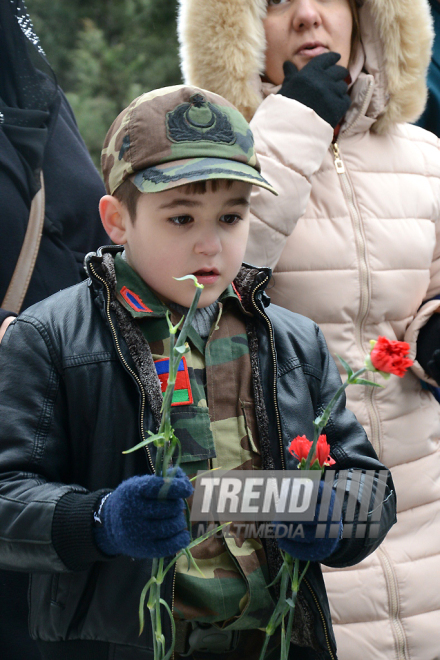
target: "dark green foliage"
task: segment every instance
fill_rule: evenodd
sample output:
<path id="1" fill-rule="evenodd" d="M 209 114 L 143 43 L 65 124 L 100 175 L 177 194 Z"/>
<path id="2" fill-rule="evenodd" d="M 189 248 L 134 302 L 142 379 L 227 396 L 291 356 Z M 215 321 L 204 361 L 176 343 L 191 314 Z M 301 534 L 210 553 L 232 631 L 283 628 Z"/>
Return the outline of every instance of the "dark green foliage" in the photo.
<path id="1" fill-rule="evenodd" d="M 181 83 L 176 32 L 176 0 L 55 0 L 27 0 L 28 9 L 43 48 L 74 110 L 80 130 L 94 160 L 98 164 L 101 147 L 106 132 L 116 115 L 135 97 L 151 89 Z"/>

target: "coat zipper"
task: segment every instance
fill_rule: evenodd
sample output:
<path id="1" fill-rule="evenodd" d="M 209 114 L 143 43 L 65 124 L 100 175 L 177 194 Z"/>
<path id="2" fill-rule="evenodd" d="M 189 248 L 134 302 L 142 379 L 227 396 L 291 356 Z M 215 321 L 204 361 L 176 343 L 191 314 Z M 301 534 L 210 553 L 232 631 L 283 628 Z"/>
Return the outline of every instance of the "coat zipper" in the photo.
<path id="1" fill-rule="evenodd" d="M 252 301 L 253 305 L 257 311 L 265 320 L 269 329 L 271 349 L 274 367 L 274 381 L 273 385 L 274 403 L 276 413 L 278 434 L 281 453 L 282 469 L 285 470 L 286 468 L 284 457 L 284 451 L 277 398 L 277 387 L 276 380 L 277 370 L 276 355 L 272 325 L 268 317 L 257 305 L 255 301 L 255 293 L 268 281 L 269 277 L 267 275 L 264 280 L 256 287 L 252 293 Z M 326 621 L 315 592 L 306 578 L 303 579 L 312 595 L 321 619 L 324 631 L 327 647 L 331 660 L 335 660 L 330 643 Z"/>
<path id="2" fill-rule="evenodd" d="M 331 147 L 333 151 L 335 168 L 341 182 L 341 186 L 350 214 L 354 230 L 358 258 L 360 266 L 361 294 L 360 308 L 355 326 L 356 340 L 361 353 L 364 351 L 363 344 L 363 326 L 369 309 L 369 277 L 364 236 L 362 230 L 362 221 L 354 200 L 354 192 L 349 179 L 336 141 Z M 407 660 L 405 635 L 402 623 L 399 617 L 399 610 L 398 593 L 396 579 L 389 559 L 383 551 L 381 564 L 385 575 L 389 600 L 390 614 L 393 629 L 395 633 L 396 647 L 398 649 L 397 660 Z M 374 399 L 376 388 L 370 388 L 365 399 L 371 430 L 370 440 L 379 458 L 381 454 L 380 432 L 379 417 Z M 374 373 L 369 376 L 375 378 Z"/>
<path id="3" fill-rule="evenodd" d="M 267 316 L 257 305 L 255 301 L 255 293 L 270 279 L 267 275 L 264 280 L 257 285 L 252 293 L 252 303 L 257 311 L 265 320 L 269 328 L 271 351 L 273 363 L 273 398 L 276 415 L 277 429 L 280 449 L 280 453 L 282 468 L 284 471 L 286 468 L 284 454 L 284 450 L 279 412 L 277 398 L 277 365 L 272 324 Z"/>
<path id="4" fill-rule="evenodd" d="M 106 309 L 106 313 L 113 336 L 116 348 L 119 356 L 127 371 L 130 373 L 137 383 L 140 389 L 142 398 L 141 406 L 140 427 L 142 441 L 145 440 L 144 427 L 144 420 L 146 396 L 144 389 L 140 380 L 136 373 L 130 367 L 124 357 L 120 348 L 119 341 L 110 313 L 110 290 L 106 281 L 96 273 L 93 264 L 89 264 L 90 269 L 95 277 L 97 279 L 104 285 L 107 291 Z M 155 473 L 154 465 L 151 456 L 148 445 L 145 448 L 148 460 L 153 474 Z"/>
<path id="5" fill-rule="evenodd" d="M 343 194 L 348 207 L 353 227 L 360 274 L 360 302 L 359 311 L 355 323 L 355 336 L 357 345 L 361 355 L 368 351 L 363 345 L 363 327 L 368 313 L 369 305 L 369 274 L 367 262 L 365 241 L 362 230 L 362 223 L 361 218 L 356 206 L 353 189 L 347 174 L 345 166 L 340 154 L 338 142 L 335 142 L 332 146 L 336 171 L 340 179 Z M 374 392 L 367 393 L 366 404 L 371 430 L 370 441 L 380 459 L 381 453 L 380 432 L 378 414 L 373 400 Z"/>

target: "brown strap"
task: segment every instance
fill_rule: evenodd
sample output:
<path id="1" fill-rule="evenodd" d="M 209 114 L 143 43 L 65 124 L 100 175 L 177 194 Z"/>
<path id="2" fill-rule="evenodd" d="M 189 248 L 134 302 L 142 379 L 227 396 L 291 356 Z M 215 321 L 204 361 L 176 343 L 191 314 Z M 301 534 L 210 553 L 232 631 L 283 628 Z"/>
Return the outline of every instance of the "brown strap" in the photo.
<path id="1" fill-rule="evenodd" d="M 39 249 L 44 222 L 45 210 L 45 199 L 43 174 L 42 171 L 40 175 L 41 183 L 41 187 L 32 200 L 28 224 L 24 240 L 16 266 L 10 283 L 1 307 L 11 312 L 19 313 L 28 288 L 35 264 Z"/>

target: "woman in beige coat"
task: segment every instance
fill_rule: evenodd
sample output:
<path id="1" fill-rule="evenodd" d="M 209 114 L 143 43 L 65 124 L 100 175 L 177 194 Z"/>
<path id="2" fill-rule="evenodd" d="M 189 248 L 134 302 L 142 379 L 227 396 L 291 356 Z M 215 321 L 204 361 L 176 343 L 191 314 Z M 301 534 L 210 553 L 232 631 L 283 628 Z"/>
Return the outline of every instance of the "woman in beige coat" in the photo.
<path id="1" fill-rule="evenodd" d="M 181 0 L 179 27 L 183 71 L 186 81 L 226 96 L 250 119 L 264 173 L 281 194 L 276 199 L 260 189 L 252 196 L 253 221 L 247 260 L 274 268 L 274 286 L 270 292 L 273 302 L 313 318 L 322 328 L 333 354 L 340 354 L 356 369 L 361 367 L 371 339 L 379 335 L 410 342 L 412 358 L 419 357 L 417 339 L 426 331 L 429 360 L 440 345 L 440 299 L 440 144 L 435 136 L 405 122 L 414 121 L 423 110 L 426 97 L 425 74 L 429 62 L 432 34 L 428 0 L 363 0 L 330 0 Z M 393 378 L 384 389 L 355 387 L 348 391 L 348 403 L 364 426 L 380 459 L 392 469 L 398 500 L 398 521 L 378 550 L 361 564 L 341 570 L 324 569 L 340 660 L 439 660 L 440 652 L 440 407 L 421 381 L 437 385 L 417 360 L 411 372 L 401 379 Z M 310 105 L 284 93 L 289 78 L 296 78 L 295 66 L 282 70 L 283 60 L 291 60 L 302 75 L 312 59 L 337 49 L 342 56 L 337 65 L 349 68 L 349 109 L 335 121 L 315 100 L 326 96 L 325 84 Z M 347 90 L 338 74 L 340 100 L 346 98 Z M 335 89 L 334 79 L 327 88 Z"/>

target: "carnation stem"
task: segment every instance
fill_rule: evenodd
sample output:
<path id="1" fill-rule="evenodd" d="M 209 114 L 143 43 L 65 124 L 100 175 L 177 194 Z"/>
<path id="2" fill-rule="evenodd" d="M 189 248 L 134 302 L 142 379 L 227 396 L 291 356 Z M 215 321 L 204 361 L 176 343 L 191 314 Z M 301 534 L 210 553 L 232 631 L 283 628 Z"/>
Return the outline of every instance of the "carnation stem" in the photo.
<path id="1" fill-rule="evenodd" d="M 313 457 L 315 456 L 317 443 L 321 432 L 327 424 L 332 411 L 338 400 L 348 386 L 356 382 L 357 378 L 367 371 L 366 367 L 362 367 L 361 369 L 354 373 L 349 374 L 347 379 L 340 387 L 320 416 L 315 419 L 313 423 L 314 427 L 314 435 L 313 442 L 309 451 L 304 467 L 305 470 L 309 470 Z"/>

